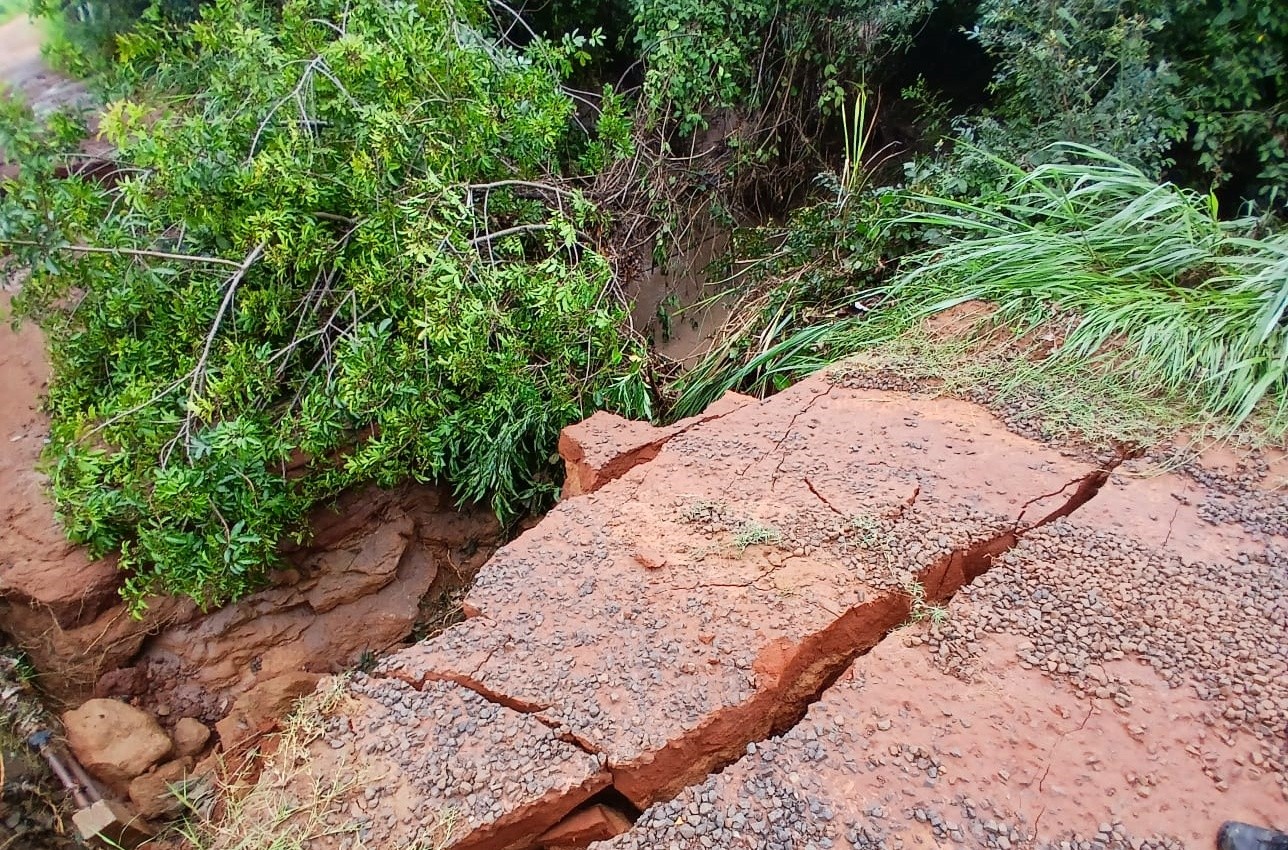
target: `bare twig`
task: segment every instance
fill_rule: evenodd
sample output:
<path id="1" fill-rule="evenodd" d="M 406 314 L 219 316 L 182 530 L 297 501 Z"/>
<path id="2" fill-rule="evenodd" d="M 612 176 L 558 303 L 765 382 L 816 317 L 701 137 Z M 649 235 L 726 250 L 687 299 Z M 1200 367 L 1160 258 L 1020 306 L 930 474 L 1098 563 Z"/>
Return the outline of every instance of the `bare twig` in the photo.
<path id="1" fill-rule="evenodd" d="M 543 223 L 520 225 L 493 232 L 487 233 L 470 240 L 470 246 L 476 246 L 485 244 L 497 239 L 524 232 L 553 229 L 554 225 Z"/>
<path id="2" fill-rule="evenodd" d="M 200 256 L 149 250 L 79 245 L 61 245 L 57 249 L 77 253 L 90 253 L 177 260 L 229 266 L 235 268 L 240 268 L 242 263 L 217 257 Z M 42 243 L 26 240 L 0 240 L 0 244 L 31 246 L 38 246 Z"/>
<path id="3" fill-rule="evenodd" d="M 236 272 L 229 278 L 225 293 L 204 343 L 200 357 L 192 372 L 192 381 L 189 389 L 187 410 L 183 424 L 177 437 L 182 435 L 186 452 L 191 446 L 191 427 L 195 402 L 202 389 L 206 365 L 216 336 L 224 318 L 232 303 L 236 290 L 250 268 L 262 255 L 266 246 L 266 242 L 261 241 L 239 265 Z"/>

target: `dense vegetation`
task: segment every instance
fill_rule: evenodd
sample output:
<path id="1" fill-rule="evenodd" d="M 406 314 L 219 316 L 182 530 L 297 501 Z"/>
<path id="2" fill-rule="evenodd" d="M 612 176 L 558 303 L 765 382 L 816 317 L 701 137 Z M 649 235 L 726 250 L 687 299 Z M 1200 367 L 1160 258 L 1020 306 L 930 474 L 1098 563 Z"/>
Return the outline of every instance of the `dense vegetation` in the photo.
<path id="1" fill-rule="evenodd" d="M 104 135 L 117 149 L 111 177 L 76 174 L 74 145 L 86 128 L 74 115 L 40 122 L 11 102 L 0 122 L 0 146 L 21 171 L 2 185 L 0 238 L 31 272 L 16 308 L 46 328 L 52 352 L 50 473 L 69 534 L 98 551 L 120 549 L 132 601 L 163 589 L 216 605 L 256 587 L 310 507 L 357 483 L 448 482 L 462 501 L 488 500 L 503 519 L 548 505 L 558 483 L 553 447 L 560 427 L 598 407 L 637 416 L 693 413 L 728 387 L 770 391 L 833 357 L 897 334 L 922 315 L 969 298 L 993 300 L 1021 330 L 1054 314 L 1078 316 L 1056 358 L 1132 358 L 1133 372 L 1236 422 L 1260 408 L 1288 420 L 1288 241 L 1277 219 L 1288 169 L 1288 23 L 1273 1 L 1181 2 L 866 0 L 563 0 L 533 8 L 474 0 L 326 0 L 311 2 L 85 0 L 69 8 L 63 43 L 99 43 Z M 667 386 L 626 322 L 622 291 L 632 272 L 683 251 L 690 228 L 705 220 L 732 232 L 730 253 L 713 269 L 742 300 L 725 335 L 705 362 Z M 75 22 L 114 22 L 89 32 Z"/>
<path id="2" fill-rule="evenodd" d="M 462 500 L 489 500 L 504 519 L 547 503 L 558 484 L 551 451 L 560 428 L 602 405 L 636 416 L 649 414 L 637 352 L 621 326 L 621 305 L 603 296 L 612 270 L 581 234 L 596 227 L 595 212 L 575 191 L 544 181 L 604 153 L 612 139 L 574 134 L 571 100 L 558 85 L 580 48 L 540 43 L 521 53 L 484 37 L 482 7 L 461 3 L 417 7 L 381 1 L 320 3 L 307 0 L 270 15 L 251 2 L 220 3 L 187 30 L 144 28 L 118 42 L 122 59 L 154 69 L 138 99 L 115 101 L 104 114 L 101 131 L 117 148 L 122 170 L 115 180 L 54 179 L 62 160 L 34 126 L 14 138 L 26 173 L 6 196 L 2 214 L 16 254 L 33 269 L 17 304 L 49 333 L 55 375 L 49 394 L 53 490 L 71 536 L 97 552 L 120 548 L 132 598 L 159 587 L 216 604 L 257 584 L 281 540 L 312 504 L 360 481 L 448 480 Z M 55 127 L 69 142 L 81 128 Z"/>

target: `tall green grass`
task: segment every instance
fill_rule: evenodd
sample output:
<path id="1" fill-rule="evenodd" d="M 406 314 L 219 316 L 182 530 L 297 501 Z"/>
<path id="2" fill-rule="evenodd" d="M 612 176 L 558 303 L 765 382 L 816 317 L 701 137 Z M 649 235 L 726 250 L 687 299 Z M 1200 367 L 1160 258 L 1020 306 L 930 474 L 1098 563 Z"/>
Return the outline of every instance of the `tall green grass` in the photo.
<path id="1" fill-rule="evenodd" d="M 756 343 L 720 346 L 678 382 L 675 415 L 692 415 L 729 388 L 765 394 L 838 358 L 895 340 L 929 315 L 973 299 L 997 305 L 995 317 L 1022 335 L 1046 323 L 1062 332 L 1061 345 L 1036 369 L 1064 382 L 1080 372 L 1110 374 L 1134 392 L 1160 399 L 1181 399 L 1234 428 L 1257 410 L 1260 426 L 1280 435 L 1288 428 L 1288 232 L 1251 217 L 1222 221 L 1213 197 L 1149 179 L 1137 169 L 1092 148 L 1064 143 L 1047 152 L 1054 161 L 1029 170 L 995 158 L 1001 180 L 989 196 L 971 202 L 904 191 L 875 230 L 919 235 L 935 245 L 899 258 L 900 272 L 879 290 L 862 292 L 864 303 L 880 305 L 863 315 L 801 324 L 784 320 L 782 310 L 767 317 Z"/>
<path id="2" fill-rule="evenodd" d="M 1213 197 L 1151 180 L 1134 167 L 1086 146 L 1063 144 L 1053 150 L 1060 160 L 1028 170 L 998 160 L 1007 177 L 996 196 L 978 203 L 908 193 L 904 198 L 906 211 L 891 223 L 941 232 L 941 244 L 904 258 L 903 270 L 885 292 L 891 300 L 916 313 L 929 314 L 973 299 L 991 302 L 1023 330 L 1048 320 L 1056 312 L 1072 312 L 1079 318 L 1053 356 L 1098 359 L 1104 368 L 1128 368 L 1166 393 L 1181 392 L 1213 411 L 1242 422 L 1264 400 L 1281 423 L 1288 411 L 1288 233 L 1261 234 L 1265 223 L 1249 217 L 1222 222 Z"/>
<path id="3" fill-rule="evenodd" d="M 848 324 L 823 322 L 792 330 L 788 318 L 783 317 L 762 332 L 760 343 L 752 350 L 742 351 L 726 344 L 716 347 L 677 382 L 675 399 L 670 408 L 668 419 L 675 420 L 698 414 L 727 392 L 735 390 L 763 396 L 780 389 L 833 362 L 832 344 L 848 329 Z"/>

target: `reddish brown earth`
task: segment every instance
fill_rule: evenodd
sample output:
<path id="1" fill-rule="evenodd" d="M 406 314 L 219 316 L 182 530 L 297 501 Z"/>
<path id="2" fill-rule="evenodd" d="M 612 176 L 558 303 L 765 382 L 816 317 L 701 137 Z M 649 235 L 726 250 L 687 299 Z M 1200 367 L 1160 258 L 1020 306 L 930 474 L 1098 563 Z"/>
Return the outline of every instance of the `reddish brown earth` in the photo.
<path id="1" fill-rule="evenodd" d="M 6 400 L 0 407 L 0 520 L 5 525 L 4 551 L 0 556 L 0 594 L 17 603 L 43 606 L 64 629 L 94 618 L 116 599 L 117 570 L 110 561 L 92 561 L 79 548 L 69 544 L 55 520 L 51 503 L 46 496 L 44 477 L 37 469 L 49 422 L 38 406 L 49 377 L 40 332 L 28 324 L 15 333 L 8 324 L 8 292 L 0 299 L 0 312 L 5 320 L 0 330 L 0 396 Z"/>
<path id="2" fill-rule="evenodd" d="M 76 704 L 91 694 L 135 700 L 171 725 L 185 716 L 211 723 L 235 715 L 223 730 L 240 735 L 267 729 L 277 717 L 273 686 L 257 697 L 255 690 L 286 674 L 333 672 L 374 657 L 405 638 L 418 624 L 433 625 L 449 615 L 456 595 L 497 546 L 502 532 L 487 508 L 458 511 L 447 493 L 428 487 L 407 487 L 393 491 L 365 490 L 345 495 L 334 508 L 320 508 L 310 522 L 315 532 L 309 548 L 288 555 L 294 568 L 280 573 L 276 586 L 205 616 L 186 600 L 154 597 L 143 620 L 131 619 L 118 595 L 121 578 L 112 559 L 94 560 L 66 541 L 48 498 L 46 478 L 36 469 L 49 423 L 39 406 L 48 378 L 41 335 L 29 324 L 15 333 L 6 321 L 0 328 L 0 390 L 7 402 L 0 406 L 0 513 L 6 529 L 0 544 L 0 631 L 30 655 L 44 690 L 65 704 Z"/>
<path id="3" fill-rule="evenodd" d="M 38 26 L 25 16 L 20 15 L 0 24 L 0 84 L 30 104 L 37 113 L 44 113 L 56 108 L 89 102 L 84 85 L 50 69 L 43 60 L 41 53 L 41 34 Z"/>
<path id="4" fill-rule="evenodd" d="M 572 834 L 599 806 L 645 812 L 611 847 L 897 847 L 923 845 L 1130 847 L 1209 844 L 1221 819 L 1281 824 L 1288 806 L 1284 744 L 1288 720 L 1288 543 L 1283 490 L 1240 487 L 1220 476 L 1148 475 L 1143 461 L 1087 460 L 1016 435 L 976 404 L 866 388 L 818 375 L 763 403 L 740 402 L 671 434 L 597 417 L 564 433 L 571 481 L 593 481 L 485 565 L 465 604 L 472 618 L 427 642 L 395 653 L 348 686 L 362 705 L 394 708 L 346 711 L 321 743 L 305 778 L 344 764 L 366 778 L 360 816 L 341 807 L 330 815 L 337 830 L 353 829 L 367 846 L 545 847 L 551 822 L 573 813 L 552 835 Z M 491 753 L 486 760 L 452 758 L 477 746 Z"/>

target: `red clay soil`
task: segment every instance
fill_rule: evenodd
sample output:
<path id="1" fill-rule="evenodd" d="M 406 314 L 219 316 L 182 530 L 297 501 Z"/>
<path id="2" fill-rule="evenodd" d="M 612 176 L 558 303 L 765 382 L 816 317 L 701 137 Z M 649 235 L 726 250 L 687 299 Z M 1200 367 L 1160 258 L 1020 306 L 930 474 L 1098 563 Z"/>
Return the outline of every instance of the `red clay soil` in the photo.
<path id="1" fill-rule="evenodd" d="M 39 114 L 68 105 L 88 102 L 88 97 L 84 85 L 52 70 L 46 65 L 41 54 L 42 35 L 39 26 L 22 14 L 0 24 L 0 85 L 27 102 Z"/>
<path id="2" fill-rule="evenodd" d="M 3 547 L 0 551 L 0 595 L 19 605 L 35 604 L 46 608 L 61 627 L 70 628 L 93 619 L 116 600 L 118 574 L 112 561 L 91 561 L 80 548 L 70 545 L 56 521 L 47 495 L 45 478 L 37 469 L 49 422 L 40 409 L 40 398 L 47 385 L 48 371 L 41 334 L 28 323 L 15 333 L 8 322 L 9 293 L 0 297 L 0 384 L 0 481 L 0 516 L 5 528 Z"/>
<path id="3" fill-rule="evenodd" d="M 569 831 L 595 806 L 645 810 L 613 847 L 871 847 L 944 842 L 1006 848 L 1081 839 L 1122 847 L 1207 843 L 1226 816 L 1271 823 L 1288 810 L 1283 737 L 1288 711 L 1288 541 L 1270 523 L 1284 494 L 1263 490 L 1260 533 L 1248 532 L 1250 508 L 1235 522 L 1210 522 L 1216 492 L 1190 477 L 1139 478 L 1139 462 L 1084 462 L 1009 432 L 989 412 L 969 403 L 839 385 L 819 375 L 765 402 L 731 404 L 719 415 L 670 435 L 597 417 L 566 432 L 563 444 L 576 490 L 597 490 L 566 501 L 485 565 L 466 603 L 472 618 L 430 641 L 394 654 L 348 686 L 363 701 L 414 707 L 409 716 L 349 711 L 316 750 L 323 774 L 339 759 L 366 777 L 362 815 L 333 811 L 334 826 L 357 830 L 368 846 L 541 847 L 553 816 L 573 812 Z M 465 690 L 489 711 L 445 729 L 421 721 Z M 570 747 L 561 768 L 544 756 L 525 769 L 533 720 Z M 487 747 L 491 760 L 461 764 L 442 756 L 467 746 Z M 534 769 L 562 771 L 558 783 L 528 779 Z"/>

